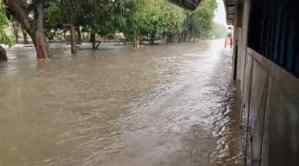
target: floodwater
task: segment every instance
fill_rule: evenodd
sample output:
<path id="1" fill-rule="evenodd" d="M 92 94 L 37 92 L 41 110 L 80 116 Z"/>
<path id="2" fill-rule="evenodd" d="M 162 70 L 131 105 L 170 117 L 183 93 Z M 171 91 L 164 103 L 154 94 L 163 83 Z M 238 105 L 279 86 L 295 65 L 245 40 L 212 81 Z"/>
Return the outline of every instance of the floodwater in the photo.
<path id="1" fill-rule="evenodd" d="M 82 49 L 76 56 L 70 56 L 59 51 L 48 62 L 36 62 L 31 48 L 16 48 L 9 51 L 9 62 L 0 66 L 0 166 L 194 166 L 235 165 L 239 164 L 238 112 L 234 109 L 235 97 L 235 91 L 231 79 L 231 51 L 222 49 L 223 41 L 217 41 L 204 41 L 194 44 L 178 44 L 147 47 L 136 49 L 118 46 L 108 46 L 97 51 Z"/>

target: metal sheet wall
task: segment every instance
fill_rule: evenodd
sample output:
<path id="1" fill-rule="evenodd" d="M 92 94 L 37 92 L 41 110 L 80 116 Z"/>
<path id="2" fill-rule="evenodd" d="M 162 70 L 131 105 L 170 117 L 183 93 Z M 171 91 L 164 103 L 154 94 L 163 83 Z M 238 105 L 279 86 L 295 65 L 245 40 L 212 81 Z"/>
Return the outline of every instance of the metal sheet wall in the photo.
<path id="1" fill-rule="evenodd" d="M 244 150 L 245 160 L 245 165 L 252 166 L 295 166 L 299 165 L 299 68 L 299 11 L 299 0 L 287 0 L 283 1 L 277 0 L 246 0 L 244 4 L 245 8 L 243 17 L 243 22 L 238 42 L 239 46 L 239 78 L 241 82 L 242 114 L 242 122 L 244 134 L 242 143 Z M 249 26 L 246 20 L 249 14 Z M 247 15 L 246 9 L 250 10 Z"/>
<path id="2" fill-rule="evenodd" d="M 299 79 L 284 70 L 279 66 L 273 63 L 262 55 L 253 50 L 248 48 L 246 69 L 245 76 L 246 85 L 243 97 L 243 102 L 244 106 L 242 111 L 246 121 L 245 124 L 245 149 L 244 154 L 246 158 L 245 162 L 247 166 L 295 166 L 299 165 L 299 83 Z"/>
<path id="3" fill-rule="evenodd" d="M 299 14 L 298 10 L 299 6 L 299 1 L 297 0 L 252 0 L 251 13 L 249 27 L 249 32 L 248 45 L 259 53 L 285 69 L 289 72 L 293 74 L 297 77 L 299 77 L 299 30 Z"/>

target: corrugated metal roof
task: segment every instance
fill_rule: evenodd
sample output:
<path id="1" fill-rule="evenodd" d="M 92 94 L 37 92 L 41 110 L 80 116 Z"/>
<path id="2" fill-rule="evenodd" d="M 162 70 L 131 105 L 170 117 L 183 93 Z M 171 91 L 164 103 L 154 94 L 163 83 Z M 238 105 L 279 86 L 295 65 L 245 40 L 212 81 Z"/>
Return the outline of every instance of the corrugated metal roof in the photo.
<path id="1" fill-rule="evenodd" d="M 169 0 L 169 1 L 178 5 L 186 9 L 193 10 L 195 10 L 199 4 L 202 0 Z"/>
<path id="2" fill-rule="evenodd" d="M 232 25 L 234 22 L 235 17 L 237 13 L 237 11 L 238 5 L 241 0 L 223 0 L 225 5 L 227 16 L 227 23 L 230 25 Z M 169 1 L 178 5 L 184 8 L 191 10 L 195 10 L 202 0 L 169 0 Z"/>
<path id="3" fill-rule="evenodd" d="M 232 25 L 234 22 L 235 17 L 237 13 L 237 11 L 238 5 L 240 0 L 224 0 L 225 8 L 226 8 L 227 18 L 227 23 L 230 25 Z"/>

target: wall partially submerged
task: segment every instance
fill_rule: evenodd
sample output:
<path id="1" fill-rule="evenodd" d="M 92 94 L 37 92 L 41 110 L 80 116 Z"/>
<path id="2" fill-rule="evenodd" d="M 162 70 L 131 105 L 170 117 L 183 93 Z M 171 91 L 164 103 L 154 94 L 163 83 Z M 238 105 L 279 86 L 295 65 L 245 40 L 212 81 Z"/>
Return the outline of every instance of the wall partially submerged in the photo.
<path id="1" fill-rule="evenodd" d="M 234 19 L 236 43 L 237 50 L 235 56 L 238 62 L 236 69 L 238 70 L 237 79 L 240 85 L 242 101 L 242 127 L 244 132 L 243 139 L 244 161 L 247 166 L 299 166 L 299 82 L 297 70 L 299 67 L 299 45 L 296 44 L 299 38 L 299 32 L 295 29 L 299 29 L 299 13 L 295 10 L 299 5 L 295 0 L 281 1 L 275 0 L 270 2 L 265 0 L 249 0 L 239 2 L 239 6 Z M 241 19 L 237 19 L 238 15 Z"/>
<path id="2" fill-rule="evenodd" d="M 224 0 L 226 7 L 228 23 L 234 25 L 235 48 L 234 55 L 235 63 L 234 67 L 236 80 L 240 86 L 242 103 L 241 108 L 241 114 L 243 134 L 242 136 L 242 146 L 244 157 L 244 164 L 248 166 L 295 166 L 299 165 L 299 64 L 299 14 L 298 10 L 299 4 L 298 0 L 288 0 L 284 1 L 276 0 Z M 200 1 L 196 0 L 170 0 L 188 9 L 195 9 Z M 188 2 L 188 5 L 183 3 Z"/>

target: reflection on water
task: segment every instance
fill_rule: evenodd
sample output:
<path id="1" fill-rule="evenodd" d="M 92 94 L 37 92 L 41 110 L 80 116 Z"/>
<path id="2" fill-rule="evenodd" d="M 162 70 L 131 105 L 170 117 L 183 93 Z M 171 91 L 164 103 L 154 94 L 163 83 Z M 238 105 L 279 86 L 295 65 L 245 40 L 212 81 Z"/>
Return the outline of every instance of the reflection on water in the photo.
<path id="1" fill-rule="evenodd" d="M 31 48 L 22 49 L 18 48 L 10 51 L 10 63 L 0 65 L 0 166 L 93 166 L 97 165 L 112 166 L 154 166 L 158 165 L 171 166 L 204 166 L 222 164 L 227 161 L 231 164 L 238 162 L 238 141 L 236 120 L 238 116 L 232 109 L 234 101 L 234 92 L 231 83 L 231 58 L 227 52 L 222 53 L 219 48 L 223 45 L 221 41 L 206 42 L 195 44 L 187 44 L 147 47 L 140 49 L 135 49 L 124 47 L 118 47 L 92 51 L 84 49 L 75 56 L 57 54 L 49 61 L 42 63 L 36 63 Z"/>

